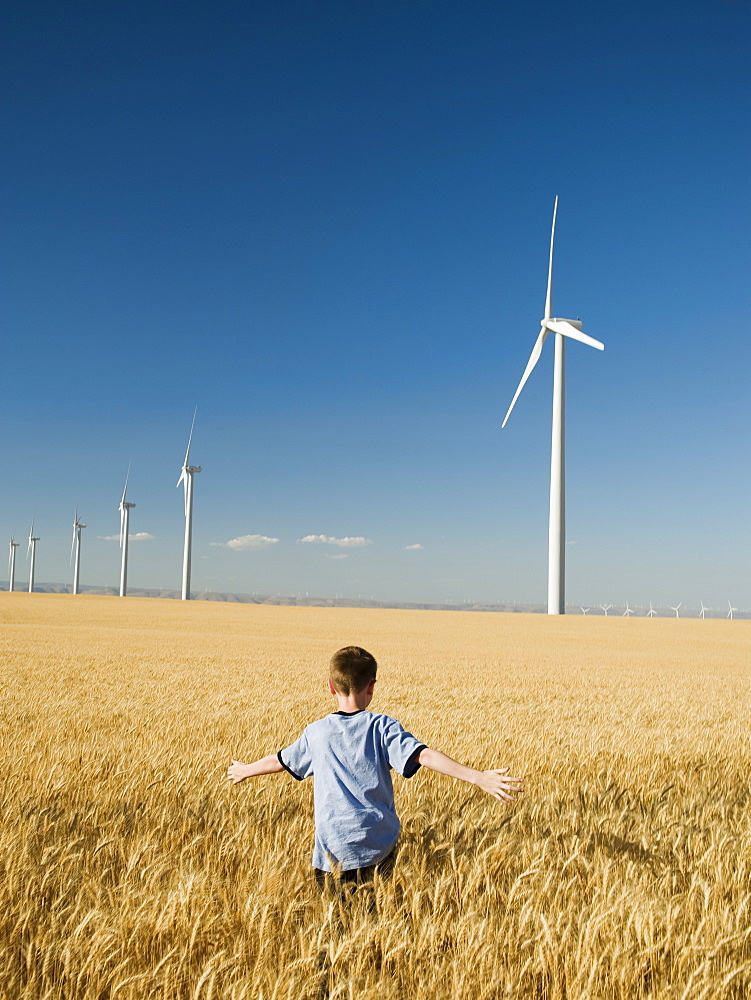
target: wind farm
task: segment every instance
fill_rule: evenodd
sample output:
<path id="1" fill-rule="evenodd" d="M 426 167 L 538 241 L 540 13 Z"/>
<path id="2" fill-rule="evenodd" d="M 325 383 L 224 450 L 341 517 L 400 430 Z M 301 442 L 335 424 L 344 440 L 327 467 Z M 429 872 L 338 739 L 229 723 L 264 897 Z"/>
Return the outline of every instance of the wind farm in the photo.
<path id="1" fill-rule="evenodd" d="M 129 462 L 119 506 L 120 522 L 118 536 L 97 536 L 101 541 L 118 540 L 120 551 L 119 587 L 102 582 L 81 585 L 82 532 L 88 525 L 80 519 L 78 505 L 75 510 L 70 551 L 70 564 L 73 569 L 73 586 L 57 583 L 38 583 L 36 579 L 36 544 L 41 538 L 34 534 L 36 517 L 32 518 L 26 557 L 30 559 L 28 592 L 35 592 L 105 595 L 178 598 L 184 601 L 193 600 L 312 607 L 347 607 L 527 613 L 551 612 L 551 602 L 545 607 L 533 601 L 519 599 L 451 601 L 377 599 L 373 596 L 305 592 L 305 597 L 301 593 L 265 592 L 261 587 L 251 593 L 205 587 L 199 591 L 191 590 L 191 573 L 193 554 L 193 477 L 203 469 L 190 463 L 197 412 L 197 407 L 192 417 L 187 446 L 177 486 L 183 486 L 183 514 L 184 518 L 181 585 L 179 589 L 162 585 L 157 588 L 142 585 L 133 589 L 128 583 L 130 541 L 154 538 L 147 532 L 132 534 L 130 528 L 130 513 L 137 505 L 127 498 L 132 466 Z M 562 607 L 561 613 L 578 613 L 586 618 L 592 611 L 597 616 L 608 617 L 611 610 L 623 617 L 680 617 L 681 607 L 687 617 L 741 619 L 751 618 L 751 612 L 741 611 L 728 600 L 726 613 L 720 606 L 712 608 L 699 601 L 696 610 L 682 602 L 655 607 L 651 600 L 648 607 L 590 600 L 586 605 L 559 604 L 556 597 L 555 607 Z M 509 414 L 536 361 L 548 330 L 554 329 L 551 324 L 569 323 L 563 320 L 546 318 L 531 359 L 509 409 Z M 339 539 L 327 536 L 307 535 L 296 542 L 320 542 L 358 548 L 372 543 L 362 536 Z M 247 534 L 227 547 L 261 547 L 278 543 L 281 539 Z M 15 591 L 15 556 L 18 545 L 13 535 L 10 542 L 8 591 Z M 552 256 L 555 221 L 554 215 L 545 313 L 551 312 Z M 555 501 L 552 508 L 555 512 L 554 553 L 559 552 L 558 517 L 561 507 Z M 560 566 L 555 557 L 548 565 Z M 562 495 L 556 486 L 555 498 Z M 419 545 L 407 548 L 423 548 Z"/>

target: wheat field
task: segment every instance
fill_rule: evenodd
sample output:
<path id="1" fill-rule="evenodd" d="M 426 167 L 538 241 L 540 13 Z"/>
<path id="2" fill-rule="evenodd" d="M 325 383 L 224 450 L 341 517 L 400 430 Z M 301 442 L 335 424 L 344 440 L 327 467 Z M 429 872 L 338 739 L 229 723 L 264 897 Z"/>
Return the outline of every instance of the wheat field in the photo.
<path id="1" fill-rule="evenodd" d="M 0 746 L 3 788 L 0 834 L 0 996 L 5 1000 L 296 1000 L 321 997 L 427 1000 L 478 998 L 713 1000 L 751 996 L 751 848 L 748 623 L 741 622 L 281 607 L 3 593 Z M 395 777 L 397 806 L 403 825 L 395 874 L 375 887 L 375 910 L 363 892 L 348 902 L 319 894 L 312 878 L 312 782 L 296 782 L 283 772 L 231 786 L 224 777 L 231 757 L 249 761 L 289 744 L 307 723 L 333 708 L 325 686 L 327 659 L 336 648 L 352 642 L 370 649 L 380 661 L 374 709 L 395 716 L 421 740 L 474 767 L 510 766 L 527 781 L 523 800 L 508 808 L 473 787 L 424 770 L 408 782 Z"/>

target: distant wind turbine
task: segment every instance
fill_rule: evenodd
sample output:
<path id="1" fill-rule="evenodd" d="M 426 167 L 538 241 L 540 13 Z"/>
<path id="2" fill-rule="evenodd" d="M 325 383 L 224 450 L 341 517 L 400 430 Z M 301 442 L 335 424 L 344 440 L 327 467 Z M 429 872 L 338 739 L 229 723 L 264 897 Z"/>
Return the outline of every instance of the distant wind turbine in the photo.
<path id="1" fill-rule="evenodd" d="M 14 591 L 15 573 L 15 558 L 16 554 L 15 551 L 20 543 L 16 543 L 12 535 L 9 546 L 9 585 L 8 589 L 10 593 Z"/>
<path id="2" fill-rule="evenodd" d="M 582 333 L 582 321 L 557 318 L 552 318 L 552 279 L 554 238 L 558 199 L 556 196 L 551 233 L 547 290 L 544 317 L 541 322 L 541 328 L 525 370 L 502 425 L 506 424 L 517 399 L 540 357 L 545 340 L 550 332 L 555 333 L 555 348 L 551 458 L 549 532 L 548 591 L 548 614 L 557 615 L 565 613 L 565 471 L 564 448 L 564 403 L 565 337 L 604 351 L 604 344 Z"/>
<path id="3" fill-rule="evenodd" d="M 27 549 L 27 558 L 30 556 L 29 587 L 29 593 L 32 593 L 34 588 L 35 568 L 36 542 L 41 539 L 34 536 L 34 516 L 32 520 Z"/>
<path id="4" fill-rule="evenodd" d="M 701 603 L 701 609 L 699 617 L 702 619 L 706 618 L 705 617 L 705 613 L 708 609 L 703 604 L 703 600 L 699 603 Z"/>
<path id="5" fill-rule="evenodd" d="M 623 614 L 622 616 L 629 616 L 633 614 L 633 610 L 629 607 L 628 603 L 626 603 L 626 609 Z"/>
<path id="6" fill-rule="evenodd" d="M 656 612 L 652 605 L 652 603 L 650 600 L 650 606 L 649 611 L 646 616 L 651 618 L 655 616 Z"/>
<path id="7" fill-rule="evenodd" d="M 81 532 L 87 525 L 80 521 L 77 508 L 76 509 L 73 525 L 73 532 L 71 550 L 71 561 L 73 560 L 74 548 L 75 550 L 75 561 L 73 585 L 73 589 L 72 593 L 75 595 L 79 593 L 80 561 L 81 539 Z"/>
<path id="8" fill-rule="evenodd" d="M 738 610 L 738 609 L 732 606 L 730 600 L 728 600 L 729 611 L 727 616 L 726 617 L 731 620 L 733 620 L 733 612 Z"/>
<path id="9" fill-rule="evenodd" d="M 608 610 L 612 608 L 612 604 L 604 605 L 601 604 L 600 607 L 604 612 L 606 617 L 607 615 L 608 617 Z"/>
<path id="10" fill-rule="evenodd" d="M 191 551 L 192 545 L 193 482 L 193 475 L 202 471 L 201 467 L 189 465 L 191 443 L 197 410 L 196 406 L 191 427 L 187 449 L 180 477 L 177 483 L 178 488 L 182 482 L 184 487 L 185 529 L 184 551 L 182 585 L 182 600 L 190 600 Z"/>
<path id="11" fill-rule="evenodd" d="M 675 610 L 676 618 L 679 618 L 679 609 L 682 605 L 682 602 L 678 602 L 680 603 L 676 606 L 669 606 L 671 610 Z"/>
<path id="12" fill-rule="evenodd" d="M 122 552 L 120 584 L 120 597 L 126 596 L 127 588 L 128 546 L 129 518 L 130 511 L 137 505 L 126 501 L 126 497 L 130 468 L 130 463 L 129 465 L 121 501 L 119 506 L 120 516 L 120 545 Z"/>
<path id="13" fill-rule="evenodd" d="M 580 610 L 581 610 L 583 615 L 585 615 L 592 609 L 588 607 L 585 610 L 585 608 L 580 606 Z"/>

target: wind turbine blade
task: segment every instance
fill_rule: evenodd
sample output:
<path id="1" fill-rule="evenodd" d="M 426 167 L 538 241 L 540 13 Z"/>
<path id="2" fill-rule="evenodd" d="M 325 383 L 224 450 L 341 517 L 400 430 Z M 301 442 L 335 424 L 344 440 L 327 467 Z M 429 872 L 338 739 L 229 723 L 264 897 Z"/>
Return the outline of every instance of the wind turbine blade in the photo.
<path id="1" fill-rule="evenodd" d="M 189 457 L 192 440 L 192 436 L 197 412 L 197 405 L 194 410 L 194 414 L 192 422 L 191 427 L 187 449 L 184 463 L 184 467 L 187 467 L 189 464 Z"/>
<path id="2" fill-rule="evenodd" d="M 74 518 L 72 538 L 70 560 L 70 564 L 72 564 L 73 554 L 76 538 L 76 532 L 78 521 L 78 512 L 76 507 Z"/>
<path id="3" fill-rule="evenodd" d="M 547 320 L 545 324 L 547 328 L 552 331 L 574 339 L 584 344 L 600 350 L 604 350 L 604 344 L 585 334 L 574 326 L 564 320 Z"/>
<path id="4" fill-rule="evenodd" d="M 126 476 L 125 484 L 121 500 L 121 504 L 124 504 L 126 499 L 127 488 L 129 476 L 131 465 L 130 461 L 129 463 L 128 470 Z"/>
<path id="5" fill-rule="evenodd" d="M 184 466 L 183 469 L 179 478 L 177 482 L 176 487 L 177 488 L 186 480 L 187 474 Z"/>
<path id="6" fill-rule="evenodd" d="M 554 238 L 558 200 L 558 196 L 555 197 L 554 210 L 552 223 L 549 260 L 549 267 L 545 311 L 544 315 L 546 320 L 550 318 L 552 314 L 552 274 L 553 260 Z"/>
<path id="7" fill-rule="evenodd" d="M 544 327 L 540 332 L 534 346 L 525 370 L 502 424 L 502 429 L 508 420 L 516 401 L 532 371 L 539 360 L 544 343 L 548 332 Z"/>

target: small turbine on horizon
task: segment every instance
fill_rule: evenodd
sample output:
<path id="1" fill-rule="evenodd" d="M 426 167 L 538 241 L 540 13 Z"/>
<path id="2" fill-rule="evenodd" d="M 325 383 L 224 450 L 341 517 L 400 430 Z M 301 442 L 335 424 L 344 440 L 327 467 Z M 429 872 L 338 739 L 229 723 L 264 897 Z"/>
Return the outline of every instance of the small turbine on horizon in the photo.
<path id="1" fill-rule="evenodd" d="M 651 618 L 655 616 L 657 612 L 655 610 L 653 607 L 651 600 L 649 610 L 647 613 L 647 617 Z"/>
<path id="2" fill-rule="evenodd" d="M 728 600 L 729 611 L 727 616 L 726 617 L 731 620 L 733 620 L 733 612 L 738 610 L 738 609 L 732 606 L 730 600 Z"/>
<path id="3" fill-rule="evenodd" d="M 582 321 L 552 317 L 552 282 L 554 238 L 558 199 L 555 200 L 551 233 L 548 278 L 544 317 L 541 322 L 541 328 L 525 370 L 502 425 L 504 427 L 525 384 L 541 355 L 544 343 L 550 331 L 555 334 L 555 349 L 551 457 L 548 572 L 548 615 L 565 614 L 565 484 L 564 427 L 565 338 L 569 338 L 603 351 L 604 344 L 582 333 Z"/>
<path id="4" fill-rule="evenodd" d="M 177 488 L 183 483 L 184 489 L 185 529 L 182 587 L 182 600 L 190 600 L 191 551 L 192 547 L 193 482 L 193 475 L 202 471 L 202 467 L 189 465 L 191 443 L 197 410 L 196 406 L 193 418 L 185 457 L 180 477 L 177 483 Z"/>
<path id="5" fill-rule="evenodd" d="M 612 604 L 604 605 L 601 604 L 600 607 L 604 612 L 606 617 L 607 615 L 608 617 L 608 611 L 612 608 Z"/>
<path id="6" fill-rule="evenodd" d="M 629 617 L 634 613 L 632 609 L 631 610 L 629 606 L 627 601 L 626 605 L 626 609 L 623 614 L 622 616 L 626 616 Z"/>
<path id="7" fill-rule="evenodd" d="M 9 545 L 9 585 L 8 589 L 10 593 L 14 591 L 15 575 L 15 566 L 16 548 L 21 544 L 14 541 L 14 536 L 12 536 Z"/>
<path id="8" fill-rule="evenodd" d="M 129 521 L 130 510 L 134 508 L 137 504 L 126 501 L 126 496 L 130 470 L 130 463 L 129 465 L 121 501 L 119 506 L 120 516 L 120 545 L 122 553 L 120 584 L 120 597 L 126 596 L 127 590 L 128 543 Z"/>
<path id="9" fill-rule="evenodd" d="M 678 602 L 680 603 L 676 606 L 669 606 L 671 610 L 675 611 L 676 618 L 679 618 L 679 610 L 682 605 L 682 602 Z"/>
<path id="10" fill-rule="evenodd" d="M 79 520 L 78 510 L 76 508 L 73 525 L 73 532 L 71 550 L 71 560 L 72 562 L 75 548 L 75 562 L 72 594 L 76 595 L 79 594 L 80 562 L 81 546 L 81 532 L 87 525 Z"/>
<path id="11" fill-rule="evenodd" d="M 591 609 L 592 608 L 585 608 L 581 606 L 580 607 L 581 612 L 582 610 L 582 614 L 586 616 L 587 614 Z"/>
<path id="12" fill-rule="evenodd" d="M 27 559 L 30 555 L 29 586 L 29 593 L 32 593 L 34 588 L 35 570 L 36 542 L 41 539 L 34 536 L 34 516 L 32 520 L 28 542 L 27 553 Z"/>
<path id="13" fill-rule="evenodd" d="M 708 609 L 703 604 L 703 600 L 699 603 L 701 604 L 701 608 L 699 617 L 702 619 L 705 619 L 705 614 Z"/>

